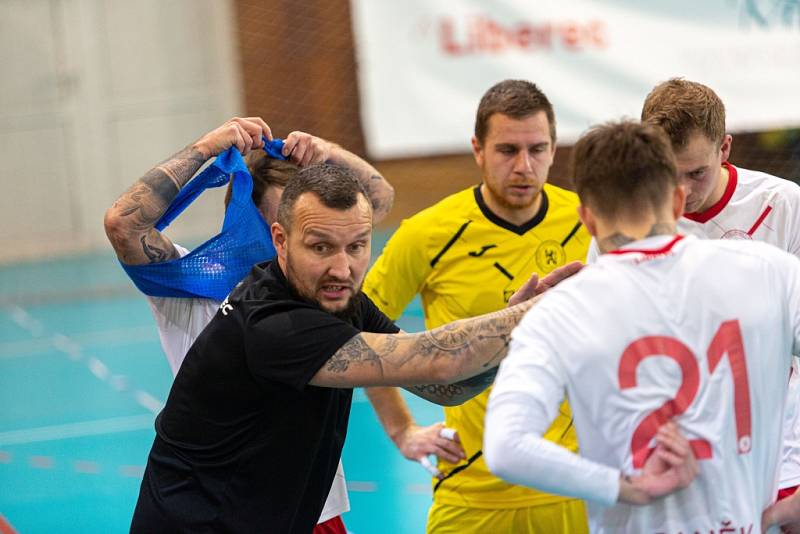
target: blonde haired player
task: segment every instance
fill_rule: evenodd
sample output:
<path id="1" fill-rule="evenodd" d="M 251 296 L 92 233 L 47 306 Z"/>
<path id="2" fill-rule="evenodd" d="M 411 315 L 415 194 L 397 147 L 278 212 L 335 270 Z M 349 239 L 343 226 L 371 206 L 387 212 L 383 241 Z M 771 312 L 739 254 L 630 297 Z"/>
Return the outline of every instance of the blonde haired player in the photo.
<path id="1" fill-rule="evenodd" d="M 676 156 L 678 176 L 687 193 L 686 212 L 676 223 L 680 233 L 706 239 L 763 240 L 800 258 L 800 187 L 793 182 L 764 173 L 735 166 L 728 162 L 734 138 L 726 132 L 726 114 L 723 102 L 711 88 L 696 82 L 676 78 L 658 84 L 646 97 L 641 114 L 642 120 L 658 125 L 667 133 Z M 794 493 L 800 483 L 800 406 L 795 400 L 800 398 L 800 375 L 795 361 L 789 381 L 790 392 L 784 420 L 784 442 L 779 489 L 781 497 Z M 592 245 L 589 256 L 591 262 L 596 256 L 596 247 Z"/>

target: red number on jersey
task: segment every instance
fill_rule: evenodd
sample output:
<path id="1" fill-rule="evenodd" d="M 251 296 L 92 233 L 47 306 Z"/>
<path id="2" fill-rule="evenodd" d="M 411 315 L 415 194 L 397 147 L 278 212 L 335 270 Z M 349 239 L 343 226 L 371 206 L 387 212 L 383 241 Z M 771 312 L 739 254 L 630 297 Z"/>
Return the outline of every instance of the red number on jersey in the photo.
<path id="1" fill-rule="evenodd" d="M 684 413 L 696 396 L 699 385 L 699 369 L 694 355 L 686 345 L 674 338 L 663 336 L 648 336 L 636 340 L 627 347 L 621 358 L 618 372 L 620 388 L 625 389 L 636 387 L 636 369 L 643 360 L 651 356 L 665 356 L 675 360 L 681 368 L 682 380 L 674 399 L 669 400 L 642 420 L 633 434 L 631 444 L 634 468 L 638 469 L 644 466 L 645 462 L 653 450 L 650 443 L 660 426 L 672 418 Z M 705 440 L 690 440 L 697 459 L 710 457 L 711 451 L 710 444 Z"/>
<path id="2" fill-rule="evenodd" d="M 621 358 L 618 371 L 620 389 L 636 388 L 636 369 L 643 360 L 652 356 L 663 356 L 673 359 L 680 367 L 682 375 L 681 384 L 673 399 L 669 400 L 642 420 L 633 433 L 631 444 L 634 469 L 642 468 L 653 449 L 650 444 L 659 427 L 670 419 L 684 413 L 694 400 L 699 387 L 700 375 L 696 357 L 686 345 L 674 338 L 663 336 L 647 336 L 632 342 L 626 349 Z M 724 354 L 728 355 L 734 382 L 734 403 L 737 432 L 737 446 L 740 454 L 749 452 L 751 447 L 751 418 L 749 389 L 744 350 L 739 324 L 736 319 L 722 324 L 715 335 L 708 349 L 709 373 L 713 373 Z M 712 454 L 710 443 L 702 439 L 689 440 L 697 459 L 711 458 Z"/>
<path id="3" fill-rule="evenodd" d="M 740 326 L 737 320 L 723 322 L 715 335 L 707 351 L 709 367 L 709 373 L 713 373 L 722 356 L 727 353 L 730 367 L 733 376 L 734 390 L 735 418 L 737 434 L 737 446 L 740 454 L 746 453 L 751 450 L 751 414 L 748 375 Z"/>

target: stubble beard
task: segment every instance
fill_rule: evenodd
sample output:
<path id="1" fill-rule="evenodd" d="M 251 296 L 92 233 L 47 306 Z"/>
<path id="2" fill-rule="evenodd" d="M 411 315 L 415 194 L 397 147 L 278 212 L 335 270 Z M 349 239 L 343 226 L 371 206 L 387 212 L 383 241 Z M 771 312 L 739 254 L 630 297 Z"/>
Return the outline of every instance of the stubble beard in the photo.
<path id="1" fill-rule="evenodd" d="M 489 180 L 484 180 L 484 185 L 485 183 L 489 193 L 495 202 L 505 209 L 514 210 L 521 210 L 529 208 L 534 204 L 541 193 L 542 189 L 541 188 L 527 200 L 516 202 L 509 201 L 502 191 L 496 189 L 493 183 Z"/>
<path id="2" fill-rule="evenodd" d="M 296 275 L 296 271 L 293 266 L 289 255 L 287 254 L 286 262 L 287 268 L 286 279 L 291 295 L 298 300 L 314 306 L 346 322 L 351 323 L 356 311 L 356 303 L 362 292 L 361 284 L 358 288 L 348 300 L 344 308 L 334 311 L 328 309 L 317 299 L 313 293 L 309 294 L 305 291 L 300 289 L 300 287 L 295 281 L 301 278 Z"/>

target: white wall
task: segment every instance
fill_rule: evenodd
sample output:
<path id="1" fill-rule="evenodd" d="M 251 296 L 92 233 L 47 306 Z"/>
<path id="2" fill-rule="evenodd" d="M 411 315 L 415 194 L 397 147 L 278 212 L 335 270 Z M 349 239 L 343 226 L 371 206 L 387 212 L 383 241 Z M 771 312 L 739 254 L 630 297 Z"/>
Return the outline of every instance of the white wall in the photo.
<path id="1" fill-rule="evenodd" d="M 0 262 L 42 257 L 108 246 L 102 227 L 103 213 L 116 197 L 148 169 L 231 116 L 240 114 L 243 109 L 233 1 L 229 0 L 0 0 Z M 210 236 L 220 227 L 222 215 L 221 194 L 199 199 L 168 231 L 178 242 Z"/>

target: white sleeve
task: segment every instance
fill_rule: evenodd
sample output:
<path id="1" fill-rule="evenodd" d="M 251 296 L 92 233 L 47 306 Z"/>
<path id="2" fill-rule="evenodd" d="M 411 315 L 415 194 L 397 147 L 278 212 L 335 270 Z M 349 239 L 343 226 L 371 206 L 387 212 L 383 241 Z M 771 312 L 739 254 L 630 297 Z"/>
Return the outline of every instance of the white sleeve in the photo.
<path id="1" fill-rule="evenodd" d="M 786 283 L 788 307 L 788 314 L 790 321 L 794 343 L 792 354 L 796 355 L 800 355 L 800 260 L 795 256 L 781 254 L 786 260 L 783 274 L 786 276 Z"/>
<path id="2" fill-rule="evenodd" d="M 210 299 L 146 296 L 156 323 L 162 347 L 174 376 L 176 375 L 189 349 L 216 312 L 220 304 Z M 173 244 L 181 257 L 185 256 L 189 250 L 177 244 Z"/>
<path id="3" fill-rule="evenodd" d="M 596 239 L 592 236 L 587 253 L 586 262 L 587 265 L 591 264 L 596 263 L 598 259 L 601 254 Z"/>
<path id="4" fill-rule="evenodd" d="M 488 403 L 484 434 L 484 458 L 491 472 L 510 483 L 534 487 L 545 492 L 580 498 L 611 506 L 618 500 L 620 470 L 585 459 L 558 445 L 543 439 L 542 436 L 553 420 L 564 397 L 566 378 L 564 371 L 558 364 L 551 348 L 535 339 L 536 331 L 527 327 L 541 315 L 529 313 L 514 332 L 509 354 L 501 365 Z"/>

